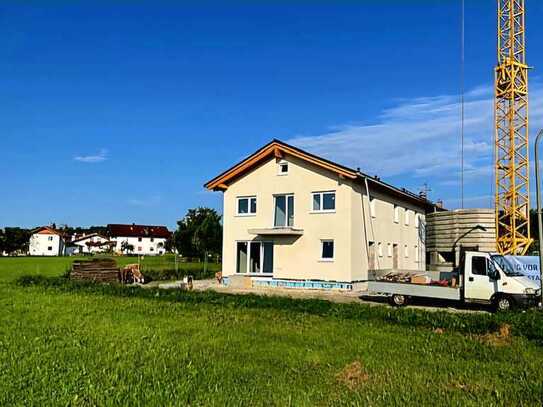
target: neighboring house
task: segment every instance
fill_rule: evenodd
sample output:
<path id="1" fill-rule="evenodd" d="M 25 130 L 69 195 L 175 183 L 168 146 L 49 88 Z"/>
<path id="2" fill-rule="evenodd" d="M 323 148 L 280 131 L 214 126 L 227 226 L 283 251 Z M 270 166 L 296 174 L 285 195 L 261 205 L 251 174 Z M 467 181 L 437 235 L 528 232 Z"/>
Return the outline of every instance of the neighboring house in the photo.
<path id="1" fill-rule="evenodd" d="M 145 255 L 161 255 L 165 253 L 166 241 L 170 238 L 171 234 L 165 226 L 153 226 L 130 224 L 132 225 L 118 224 L 109 224 L 107 227 L 109 239 L 115 242 L 114 250 L 119 253 Z M 127 245 L 133 247 L 133 251 L 129 251 L 123 250 Z"/>
<path id="2" fill-rule="evenodd" d="M 66 240 L 62 232 L 50 227 L 45 226 L 34 230 L 31 235 L 29 241 L 29 254 L 32 256 L 63 256 L 65 253 Z"/>
<path id="3" fill-rule="evenodd" d="M 366 281 L 370 269 L 394 269 L 425 270 L 424 224 L 426 212 L 435 210 L 434 205 L 424 198 L 354 170 L 316 156 L 277 140 L 276 139 L 204 185 L 210 190 L 223 191 L 223 274 L 227 282 L 231 276 L 244 276 L 252 279 L 251 285 L 332 288 L 352 288 L 352 283 Z"/>
<path id="4" fill-rule="evenodd" d="M 70 242 L 70 245 L 75 247 L 74 254 L 89 254 L 102 253 L 107 252 L 110 246 L 115 246 L 117 242 L 111 242 L 108 238 L 97 233 L 91 233 L 93 234 L 85 235 L 81 236 L 74 239 Z"/>

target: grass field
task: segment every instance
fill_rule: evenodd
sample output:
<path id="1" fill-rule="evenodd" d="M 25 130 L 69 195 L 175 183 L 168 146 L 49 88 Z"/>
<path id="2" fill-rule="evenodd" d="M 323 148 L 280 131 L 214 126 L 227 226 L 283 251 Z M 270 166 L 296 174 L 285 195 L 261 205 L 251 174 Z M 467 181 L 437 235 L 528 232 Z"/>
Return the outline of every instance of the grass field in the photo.
<path id="1" fill-rule="evenodd" d="M 331 405 L 543 405 L 543 319 L 540 312 L 514 313 L 499 315 L 478 314 L 462 315 L 350 304 L 334 304 L 317 300 L 293 300 L 275 297 L 237 296 L 209 293 L 160 292 L 146 289 L 71 284 L 55 277 L 64 273 L 66 264 L 48 259 L 0 259 L 0 405 Z M 505 323 L 510 324 L 512 334 L 497 335 L 494 331 Z M 21 280 L 20 276 L 30 274 L 35 276 Z"/>
<path id="2" fill-rule="evenodd" d="M 73 261 L 81 259 L 89 259 L 92 257 L 78 256 L 72 257 L 0 257 L 0 281 L 5 278 L 10 279 L 12 274 L 23 275 L 34 275 L 55 276 L 63 273 L 70 268 Z M 175 277 L 175 260 L 172 254 L 162 256 L 146 256 L 141 259 L 141 266 L 144 273 L 154 279 L 167 279 Z M 210 263 L 207 266 L 208 271 L 207 275 L 203 276 L 203 263 L 185 263 L 179 262 L 177 270 L 179 278 L 189 273 L 197 277 L 210 277 L 222 268 L 220 264 Z M 120 267 L 132 263 L 138 263 L 138 257 L 121 256 L 114 257 Z"/>

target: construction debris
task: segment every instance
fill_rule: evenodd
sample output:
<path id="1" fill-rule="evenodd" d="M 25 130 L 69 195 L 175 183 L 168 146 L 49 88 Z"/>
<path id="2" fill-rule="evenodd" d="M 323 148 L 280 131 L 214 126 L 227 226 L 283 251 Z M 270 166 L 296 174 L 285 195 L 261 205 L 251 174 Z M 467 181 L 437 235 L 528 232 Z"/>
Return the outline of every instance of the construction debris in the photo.
<path id="1" fill-rule="evenodd" d="M 70 279 L 75 280 L 95 281 L 96 282 L 106 283 L 119 282 L 120 280 L 120 272 L 114 259 L 104 258 L 99 259 L 83 260 L 74 261 L 70 275 Z"/>

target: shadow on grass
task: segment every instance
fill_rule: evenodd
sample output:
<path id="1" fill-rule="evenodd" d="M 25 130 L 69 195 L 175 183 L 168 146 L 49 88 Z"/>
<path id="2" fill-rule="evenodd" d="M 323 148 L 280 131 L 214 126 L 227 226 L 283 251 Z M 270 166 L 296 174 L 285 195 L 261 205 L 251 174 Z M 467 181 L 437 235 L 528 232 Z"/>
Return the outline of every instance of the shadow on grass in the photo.
<path id="1" fill-rule="evenodd" d="M 337 303 L 316 299 L 298 299 L 276 296 L 261 296 L 253 294 L 229 294 L 207 291 L 162 290 L 154 288 L 143 288 L 135 286 L 123 286 L 119 284 L 98 284 L 91 282 L 76 282 L 63 277 L 21 276 L 15 283 L 22 287 L 39 287 L 56 290 L 60 292 L 74 292 L 121 297 L 131 297 L 144 298 L 155 301 L 165 301 L 195 304 L 204 304 L 236 308 L 259 309 L 272 309 L 341 319 L 356 320 L 395 324 L 402 326 L 444 330 L 469 334 L 483 334 L 496 331 L 504 324 L 510 325 L 514 335 L 524 337 L 543 347 L 543 313 L 538 310 L 530 310 L 523 312 L 511 312 L 496 314 L 469 314 L 461 313 L 455 314 L 443 311 L 428 311 L 405 308 L 394 308 L 348 303 Z"/>

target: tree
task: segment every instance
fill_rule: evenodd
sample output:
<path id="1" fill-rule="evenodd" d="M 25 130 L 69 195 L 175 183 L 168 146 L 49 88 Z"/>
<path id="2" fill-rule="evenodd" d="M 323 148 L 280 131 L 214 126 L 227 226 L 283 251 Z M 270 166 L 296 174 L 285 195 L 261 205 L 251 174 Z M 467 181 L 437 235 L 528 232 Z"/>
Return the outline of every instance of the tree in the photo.
<path id="1" fill-rule="evenodd" d="M 121 251 L 126 254 L 131 253 L 134 251 L 134 245 L 130 244 L 129 244 L 127 240 L 126 240 L 121 243 Z"/>
<path id="2" fill-rule="evenodd" d="M 203 207 L 199 207 L 195 209 L 189 209 L 184 218 L 178 222 L 178 228 L 173 237 L 173 245 L 182 256 L 205 258 L 209 254 L 220 254 L 222 246 L 222 230 L 221 217 L 214 209 Z"/>
<path id="3" fill-rule="evenodd" d="M 16 253 L 14 252 L 27 253 L 29 244 L 29 239 L 31 234 L 30 230 L 17 227 L 5 227 L 3 234 L 3 249 L 9 254 Z"/>

